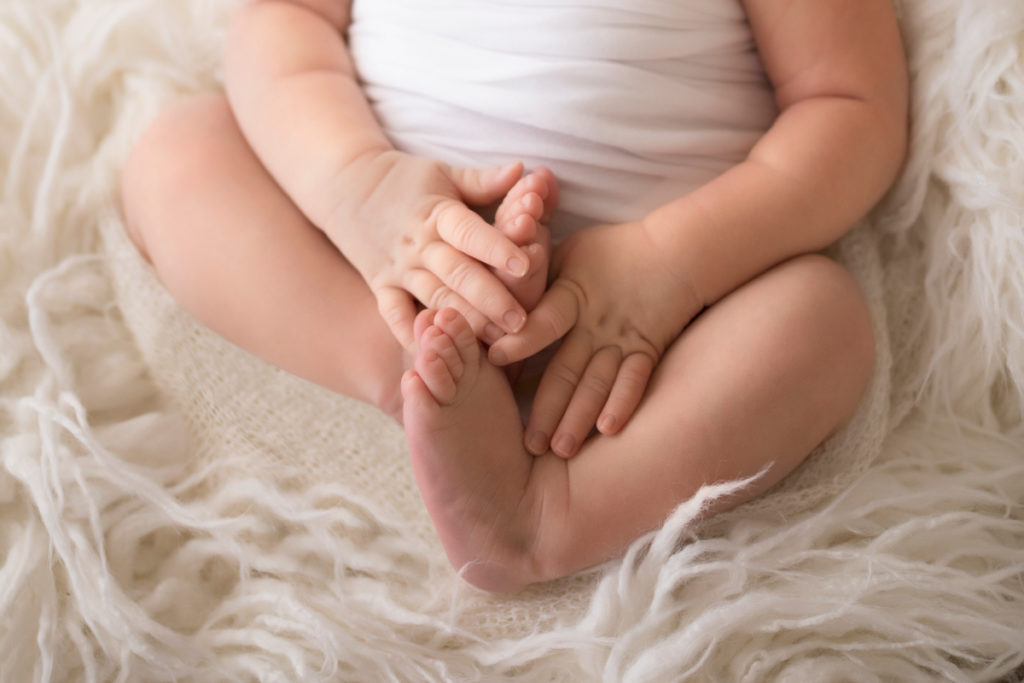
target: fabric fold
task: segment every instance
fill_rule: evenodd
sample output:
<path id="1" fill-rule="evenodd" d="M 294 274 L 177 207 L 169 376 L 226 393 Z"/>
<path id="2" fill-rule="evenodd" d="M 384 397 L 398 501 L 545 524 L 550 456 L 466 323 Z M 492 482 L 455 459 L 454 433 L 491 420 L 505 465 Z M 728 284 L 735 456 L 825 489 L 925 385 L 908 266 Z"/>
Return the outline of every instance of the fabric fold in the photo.
<path id="1" fill-rule="evenodd" d="M 772 92 L 763 74 L 743 10 L 735 0 L 621 3 L 580 1 L 557 4 L 453 1 L 424 7 L 412 0 L 355 2 L 349 40 L 358 73 L 380 122 L 398 148 L 454 164 L 486 166 L 521 159 L 529 166 L 549 165 L 563 184 L 562 213 L 552 220 L 556 240 L 584 224 L 635 220 L 662 203 L 694 189 L 743 159 L 777 115 Z"/>

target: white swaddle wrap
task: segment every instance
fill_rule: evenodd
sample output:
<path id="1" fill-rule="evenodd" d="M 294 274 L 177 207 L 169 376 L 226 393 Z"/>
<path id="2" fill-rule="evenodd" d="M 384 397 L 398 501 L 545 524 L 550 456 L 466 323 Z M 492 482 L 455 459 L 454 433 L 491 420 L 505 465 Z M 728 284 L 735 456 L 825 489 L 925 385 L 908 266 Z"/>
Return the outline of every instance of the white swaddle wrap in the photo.
<path id="1" fill-rule="evenodd" d="M 595 223 L 635 220 L 657 206 L 699 186 L 741 160 L 778 114 L 739 0 L 574 0 L 555 4 L 544 0 L 522 0 L 512 3 L 495 0 L 355 0 L 349 42 L 358 73 L 382 126 L 399 149 L 454 164 L 477 166 L 524 160 L 528 166 L 549 165 L 562 185 L 561 210 L 551 225 L 557 239 L 573 228 Z"/>

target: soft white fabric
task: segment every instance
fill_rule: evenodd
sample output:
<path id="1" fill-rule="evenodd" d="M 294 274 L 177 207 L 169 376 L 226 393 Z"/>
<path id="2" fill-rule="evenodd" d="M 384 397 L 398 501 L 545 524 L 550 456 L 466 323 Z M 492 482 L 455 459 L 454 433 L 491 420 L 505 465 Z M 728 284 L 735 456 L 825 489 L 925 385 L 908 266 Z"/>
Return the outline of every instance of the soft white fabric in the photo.
<path id="1" fill-rule="evenodd" d="M 377 117 L 397 147 L 456 165 L 498 165 L 520 158 L 530 167 L 547 164 L 560 180 L 562 210 L 551 226 L 557 240 L 572 229 L 597 223 L 630 221 L 701 185 L 743 159 L 777 113 L 739 0 L 659 0 L 543 2 L 376 0 L 356 0 L 349 40 L 355 64 Z"/>
<path id="2" fill-rule="evenodd" d="M 682 508 L 660 533 L 635 545 L 627 557 L 598 571 L 511 597 L 485 597 L 455 582 L 417 501 L 399 431 L 371 409 L 309 387 L 237 352 L 181 314 L 124 239 L 117 207 L 118 171 L 133 140 L 170 97 L 215 86 L 228 2 L 201 0 L 9 0 L 0 7 L 0 291 L 0 680 L 586 680 L 630 681 L 997 680 L 1024 663 L 1024 428 L 1020 427 L 1024 402 L 1024 252 L 1020 218 L 1024 203 L 1024 7 L 1016 0 L 906 0 L 903 20 L 914 78 L 913 150 L 902 181 L 866 227 L 844 245 L 846 263 L 885 263 L 881 323 L 894 357 L 889 386 L 860 433 L 889 434 L 875 463 L 852 482 L 834 481 L 826 501 L 790 500 L 792 515 L 747 506 L 698 529 L 688 522 L 700 500 Z M 782 490 L 761 505 L 787 503 Z"/>

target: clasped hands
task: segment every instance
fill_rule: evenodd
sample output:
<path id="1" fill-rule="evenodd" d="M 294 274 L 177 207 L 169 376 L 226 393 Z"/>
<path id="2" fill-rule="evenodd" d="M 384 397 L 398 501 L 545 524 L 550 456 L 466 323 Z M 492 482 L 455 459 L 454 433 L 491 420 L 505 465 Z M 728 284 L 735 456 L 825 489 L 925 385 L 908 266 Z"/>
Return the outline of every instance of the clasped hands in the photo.
<path id="1" fill-rule="evenodd" d="M 609 436 L 621 430 L 639 405 L 650 377 L 664 352 L 702 307 L 683 270 L 655 243 L 643 222 L 597 226 L 574 234 L 551 253 L 550 285 L 529 317 L 497 275 L 523 277 L 531 268 L 529 253 L 537 260 L 538 249 L 523 247 L 531 236 L 529 230 L 514 241 L 468 207 L 489 205 L 505 196 L 522 176 L 521 164 L 483 170 L 455 168 L 391 150 L 363 154 L 346 167 L 342 185 L 347 189 L 324 231 L 369 284 L 382 316 L 399 342 L 410 350 L 414 343 L 413 325 L 418 302 L 429 308 L 453 307 L 464 315 L 480 339 L 490 345 L 489 359 L 497 365 L 507 365 L 532 356 L 562 338 L 562 342 L 544 371 L 525 432 L 527 450 L 539 456 L 551 448 L 559 457 L 573 457 L 594 426 Z"/>
<path id="2" fill-rule="evenodd" d="M 643 222 L 595 226 L 572 235 L 557 247 L 552 256 L 551 284 L 520 332 L 505 336 L 490 346 L 489 359 L 499 366 L 527 358 L 559 339 L 563 339 L 544 371 L 525 432 L 527 450 L 539 456 L 551 448 L 559 457 L 573 457 L 594 426 L 606 436 L 620 432 L 638 407 L 651 376 L 663 354 L 702 307 L 685 273 L 652 239 Z"/>
<path id="3" fill-rule="evenodd" d="M 380 314 L 403 347 L 411 350 L 415 343 L 413 329 L 418 303 L 433 309 L 452 307 L 464 315 L 480 339 L 488 343 L 523 328 L 527 313 L 497 276 L 498 271 L 513 278 L 525 276 L 531 268 L 528 252 L 468 207 L 489 205 L 506 195 L 521 177 L 522 163 L 484 170 L 459 168 L 392 150 L 370 150 L 351 161 L 334 184 L 345 189 L 323 229 L 327 236 L 363 277 L 376 298 Z M 528 230 L 521 241 L 527 242 L 531 236 Z"/>

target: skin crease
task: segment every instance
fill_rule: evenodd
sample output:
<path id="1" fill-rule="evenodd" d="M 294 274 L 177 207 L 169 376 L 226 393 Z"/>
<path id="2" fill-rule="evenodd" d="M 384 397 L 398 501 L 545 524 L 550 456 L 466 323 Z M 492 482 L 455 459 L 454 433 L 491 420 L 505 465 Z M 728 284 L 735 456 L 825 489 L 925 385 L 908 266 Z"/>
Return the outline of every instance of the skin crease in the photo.
<path id="1" fill-rule="evenodd" d="M 743 4 L 781 115 L 742 162 L 708 184 L 628 223 L 598 226 L 578 232 L 552 250 L 544 221 L 558 203 L 557 175 L 544 168 L 526 174 L 515 160 L 499 169 L 456 168 L 393 150 L 358 86 L 344 39 L 350 8 L 343 0 L 260 0 L 244 6 L 232 21 L 225 56 L 226 94 L 191 99 L 165 112 L 140 141 L 126 165 L 123 201 L 131 235 L 175 297 L 202 322 L 237 344 L 298 375 L 381 408 L 404 423 L 416 480 L 452 564 L 481 588 L 504 591 L 560 576 L 613 557 L 705 483 L 744 478 L 770 467 L 768 473 L 724 507 L 754 497 L 782 478 L 854 411 L 871 371 L 874 353 L 870 319 L 858 287 L 841 267 L 816 253 L 842 236 L 885 192 L 901 167 L 906 145 L 907 82 L 897 26 L 888 0 L 747 0 Z M 531 356 L 558 339 L 564 340 L 545 370 L 525 429 L 502 366 Z M 472 210 L 499 202 L 493 227 Z"/>

